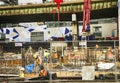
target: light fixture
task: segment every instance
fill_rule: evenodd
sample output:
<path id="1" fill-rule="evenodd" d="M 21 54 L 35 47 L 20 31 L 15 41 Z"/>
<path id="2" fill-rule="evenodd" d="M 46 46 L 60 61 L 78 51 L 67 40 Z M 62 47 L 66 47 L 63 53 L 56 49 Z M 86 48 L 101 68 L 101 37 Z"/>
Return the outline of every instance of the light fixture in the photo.
<path id="1" fill-rule="evenodd" d="M 0 5 L 3 5 L 6 4 L 2 1 L 0 1 Z"/>
<path id="2" fill-rule="evenodd" d="M 76 21 L 76 14 L 74 14 L 76 13 L 72 14 L 72 21 Z"/>

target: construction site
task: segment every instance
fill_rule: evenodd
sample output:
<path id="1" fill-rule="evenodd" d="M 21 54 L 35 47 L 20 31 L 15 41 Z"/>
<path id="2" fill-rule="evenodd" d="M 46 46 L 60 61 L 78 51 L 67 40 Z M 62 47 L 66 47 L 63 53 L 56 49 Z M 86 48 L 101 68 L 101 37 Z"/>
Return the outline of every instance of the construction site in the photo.
<path id="1" fill-rule="evenodd" d="M 113 82 L 119 83 L 120 79 L 120 43 L 119 22 L 119 15 L 120 9 L 119 11 L 120 0 L 25 0 L 0 0 L 0 82 L 5 83 L 80 83 L 78 82 L 85 83 L 90 83 L 88 82 L 97 83 L 102 83 L 100 82 L 109 83 L 115 83 Z"/>

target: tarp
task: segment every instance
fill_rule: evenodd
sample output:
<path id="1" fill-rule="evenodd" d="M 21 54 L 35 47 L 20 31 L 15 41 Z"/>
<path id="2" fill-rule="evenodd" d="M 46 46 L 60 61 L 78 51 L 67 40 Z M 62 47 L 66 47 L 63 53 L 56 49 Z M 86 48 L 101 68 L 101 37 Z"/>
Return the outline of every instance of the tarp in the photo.
<path id="1" fill-rule="evenodd" d="M 30 65 L 25 66 L 26 71 L 29 73 L 31 73 L 33 70 L 35 65 L 34 64 L 30 64 Z"/>

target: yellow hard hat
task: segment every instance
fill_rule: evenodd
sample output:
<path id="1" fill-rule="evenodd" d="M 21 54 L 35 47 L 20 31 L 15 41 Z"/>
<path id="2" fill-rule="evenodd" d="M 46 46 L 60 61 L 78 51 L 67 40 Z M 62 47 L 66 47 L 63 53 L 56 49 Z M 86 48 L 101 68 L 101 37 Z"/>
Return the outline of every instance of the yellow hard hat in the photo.
<path id="1" fill-rule="evenodd" d="M 33 56 L 33 58 L 37 58 L 38 55 L 35 53 Z"/>
<path id="2" fill-rule="evenodd" d="M 46 57 L 48 57 L 50 54 L 51 53 L 45 52 L 44 55 Z"/>

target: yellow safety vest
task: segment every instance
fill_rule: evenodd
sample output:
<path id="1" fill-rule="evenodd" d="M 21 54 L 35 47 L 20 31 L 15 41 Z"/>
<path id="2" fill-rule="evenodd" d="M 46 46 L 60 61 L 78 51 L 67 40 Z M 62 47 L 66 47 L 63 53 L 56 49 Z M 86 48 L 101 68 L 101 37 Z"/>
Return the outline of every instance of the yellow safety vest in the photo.
<path id="1" fill-rule="evenodd" d="M 20 73 L 19 77 L 24 78 L 25 76 L 23 72 L 20 72 Z"/>

